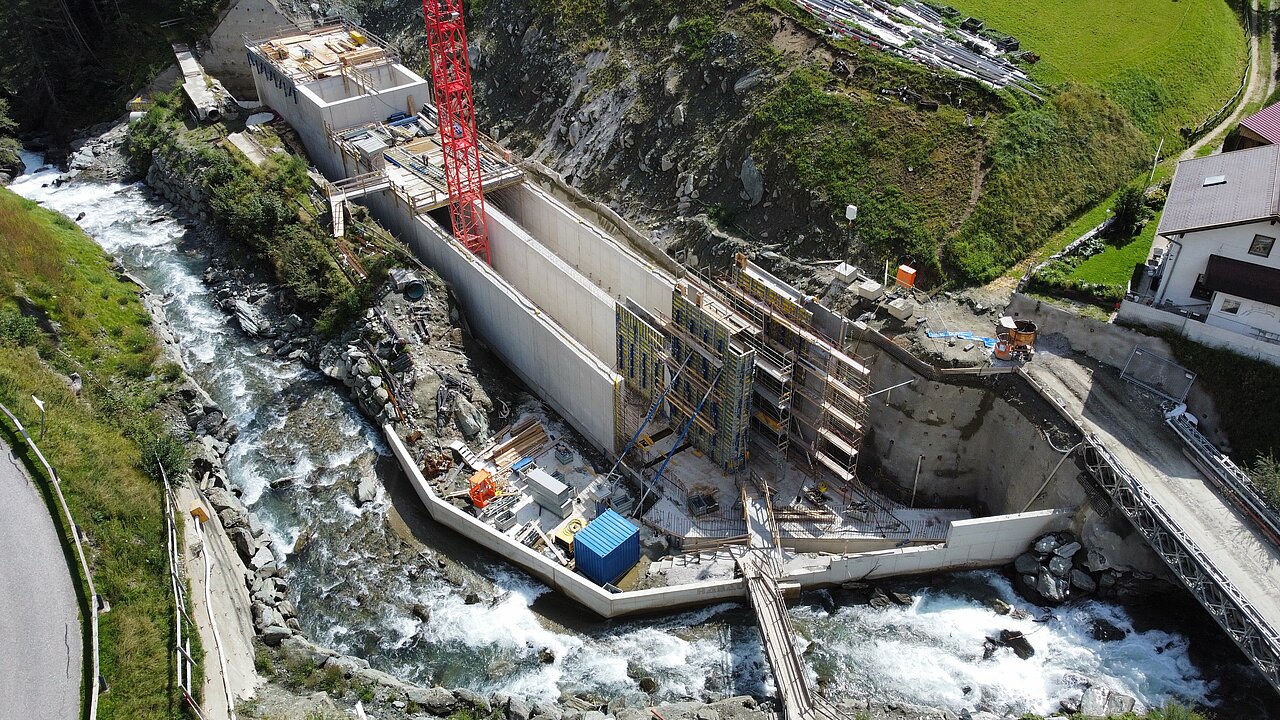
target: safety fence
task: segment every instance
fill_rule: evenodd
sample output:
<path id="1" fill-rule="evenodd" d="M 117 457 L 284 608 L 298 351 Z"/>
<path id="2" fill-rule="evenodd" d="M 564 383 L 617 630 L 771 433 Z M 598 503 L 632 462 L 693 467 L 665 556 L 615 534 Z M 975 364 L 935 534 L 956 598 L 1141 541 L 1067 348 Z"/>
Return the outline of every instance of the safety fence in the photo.
<path id="1" fill-rule="evenodd" d="M 157 466 L 160 470 L 165 492 L 166 541 L 171 588 L 174 598 L 174 660 L 177 671 L 177 680 L 185 702 L 198 720 L 204 720 L 204 715 L 196 698 L 195 688 L 203 679 L 195 677 L 196 662 L 191 653 L 191 636 L 198 631 L 189 611 L 186 595 L 186 582 L 182 568 L 182 552 L 175 521 L 178 502 L 165 470 L 157 456 Z"/>
<path id="2" fill-rule="evenodd" d="M 89 642 L 91 657 L 91 673 L 86 675 L 83 685 L 84 697 L 83 715 L 90 720 L 96 720 L 99 692 L 106 687 L 100 673 L 98 611 L 103 604 L 96 592 L 94 582 L 84 550 L 79 528 L 67 504 L 58 476 L 24 426 L 8 408 L 0 403 L 0 409 L 11 421 L 40 462 L 49 478 L 64 518 L 66 532 L 75 549 L 80 566 L 80 570 L 87 592 L 83 597 L 81 611 L 89 630 Z"/>

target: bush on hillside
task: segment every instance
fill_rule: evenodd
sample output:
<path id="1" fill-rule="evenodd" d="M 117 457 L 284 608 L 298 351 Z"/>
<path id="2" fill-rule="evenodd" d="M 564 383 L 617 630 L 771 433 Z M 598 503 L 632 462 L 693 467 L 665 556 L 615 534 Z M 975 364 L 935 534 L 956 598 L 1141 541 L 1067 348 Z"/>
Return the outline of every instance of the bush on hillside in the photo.
<path id="1" fill-rule="evenodd" d="M 1112 208 L 1113 218 L 1111 225 L 1107 228 L 1106 233 L 1108 237 L 1120 240 L 1126 240 L 1137 235 L 1155 214 L 1148 205 L 1141 189 L 1130 185 L 1120 191 Z"/>

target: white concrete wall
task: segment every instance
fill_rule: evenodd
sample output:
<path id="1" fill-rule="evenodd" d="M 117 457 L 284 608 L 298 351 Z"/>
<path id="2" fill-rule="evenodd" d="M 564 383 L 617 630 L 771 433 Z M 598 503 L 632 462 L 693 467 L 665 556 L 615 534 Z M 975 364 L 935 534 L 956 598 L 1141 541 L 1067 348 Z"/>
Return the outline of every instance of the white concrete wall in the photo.
<path id="1" fill-rule="evenodd" d="M 330 152 L 329 143 L 324 127 L 327 118 L 322 114 L 318 103 L 300 91 L 296 96 L 288 95 L 286 88 L 280 87 L 267 75 L 249 67 L 253 77 L 259 99 L 283 118 L 297 133 L 304 145 L 312 162 L 329 178 L 339 178 L 343 176 L 341 159 Z"/>
<path id="2" fill-rule="evenodd" d="M 629 297 L 648 310 L 670 315 L 674 281 L 664 270 L 618 242 L 598 227 L 588 222 L 561 202 L 537 186 L 526 183 L 496 193 L 491 202 L 499 207 L 548 248 L 620 303 Z"/>
<path id="3" fill-rule="evenodd" d="M 486 203 L 486 215 L 491 261 L 502 277 L 549 315 L 611 369 L 616 366 L 616 313 L 614 300 L 564 261 L 531 237 L 523 228 L 497 208 Z"/>
<path id="4" fill-rule="evenodd" d="M 838 584 L 852 579 L 879 578 L 1004 565 L 1026 550 L 1038 535 L 1069 528 L 1073 512 L 1066 510 L 1051 510 L 954 522 L 945 544 L 868 552 L 853 556 L 816 558 L 788 564 L 782 581 L 808 587 Z M 614 617 L 647 612 L 664 611 L 746 597 L 745 585 L 741 580 L 727 579 L 645 590 L 609 593 L 589 580 L 515 542 L 435 494 L 391 425 L 382 426 L 386 441 L 433 519 L 510 561 L 602 617 Z"/>
<path id="5" fill-rule="evenodd" d="M 611 617 L 700 605 L 746 597 L 745 585 L 739 580 L 727 579 L 663 588 L 617 593 L 610 593 L 584 577 L 507 538 L 469 514 L 458 509 L 435 494 L 391 425 L 383 426 L 384 435 L 418 495 L 433 519 L 508 560 L 602 617 Z"/>
<path id="6" fill-rule="evenodd" d="M 238 0 L 224 11 L 207 42 L 207 48 L 200 53 L 200 62 L 207 72 L 220 80 L 228 90 L 241 99 L 255 89 L 252 69 L 245 61 L 245 36 L 254 37 L 264 36 L 279 28 L 290 25 L 292 21 L 276 0 Z"/>
<path id="7" fill-rule="evenodd" d="M 897 576 L 999 566 L 1010 562 L 1029 547 L 1036 537 L 1046 533 L 1070 528 L 1073 510 L 1046 510 L 1033 512 L 952 522 L 946 543 L 939 545 L 893 549 L 835 558 L 823 558 L 830 563 L 825 567 L 818 565 L 793 572 L 789 566 L 786 580 L 800 583 L 804 587 L 838 584 L 851 579 L 874 579 Z"/>
<path id="8" fill-rule="evenodd" d="M 1117 319 L 1126 322 L 1143 325 L 1154 329 L 1172 331 L 1203 345 L 1231 350 L 1240 354 L 1280 365 L 1280 345 L 1243 335 L 1236 331 L 1200 322 L 1149 306 L 1126 300 L 1121 303 Z"/>
<path id="9" fill-rule="evenodd" d="M 614 392 L 623 379 L 586 347 L 490 267 L 455 243 L 429 216 L 414 216 L 389 192 L 368 196 L 364 199 L 380 222 L 410 246 L 418 258 L 438 272 L 457 296 L 473 334 L 486 344 L 541 399 L 548 404 L 596 447 L 612 453 L 614 438 Z"/>

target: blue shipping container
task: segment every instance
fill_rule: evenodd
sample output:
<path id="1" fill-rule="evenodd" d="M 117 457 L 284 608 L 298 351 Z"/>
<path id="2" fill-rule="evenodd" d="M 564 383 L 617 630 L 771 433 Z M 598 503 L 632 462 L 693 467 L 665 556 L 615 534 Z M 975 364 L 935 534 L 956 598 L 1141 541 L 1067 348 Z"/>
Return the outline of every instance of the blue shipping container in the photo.
<path id="1" fill-rule="evenodd" d="M 574 555 L 578 569 L 598 584 L 614 583 L 635 565 L 640 557 L 639 529 L 613 510 L 609 509 L 596 518 L 574 536 Z"/>

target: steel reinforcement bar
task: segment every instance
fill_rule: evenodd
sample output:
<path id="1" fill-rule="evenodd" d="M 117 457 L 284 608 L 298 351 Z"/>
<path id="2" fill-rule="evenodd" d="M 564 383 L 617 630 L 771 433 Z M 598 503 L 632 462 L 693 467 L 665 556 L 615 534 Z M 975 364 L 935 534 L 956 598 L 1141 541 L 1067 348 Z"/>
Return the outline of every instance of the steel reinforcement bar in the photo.
<path id="1" fill-rule="evenodd" d="M 1096 436 L 1089 435 L 1084 442 L 1084 460 L 1091 476 L 1108 494 L 1116 507 L 1120 509 L 1194 596 L 1263 674 L 1276 691 L 1280 693 L 1280 636 L 1226 577 L 1222 575 L 1194 541 L 1164 510 L 1148 492 L 1101 443 Z"/>

